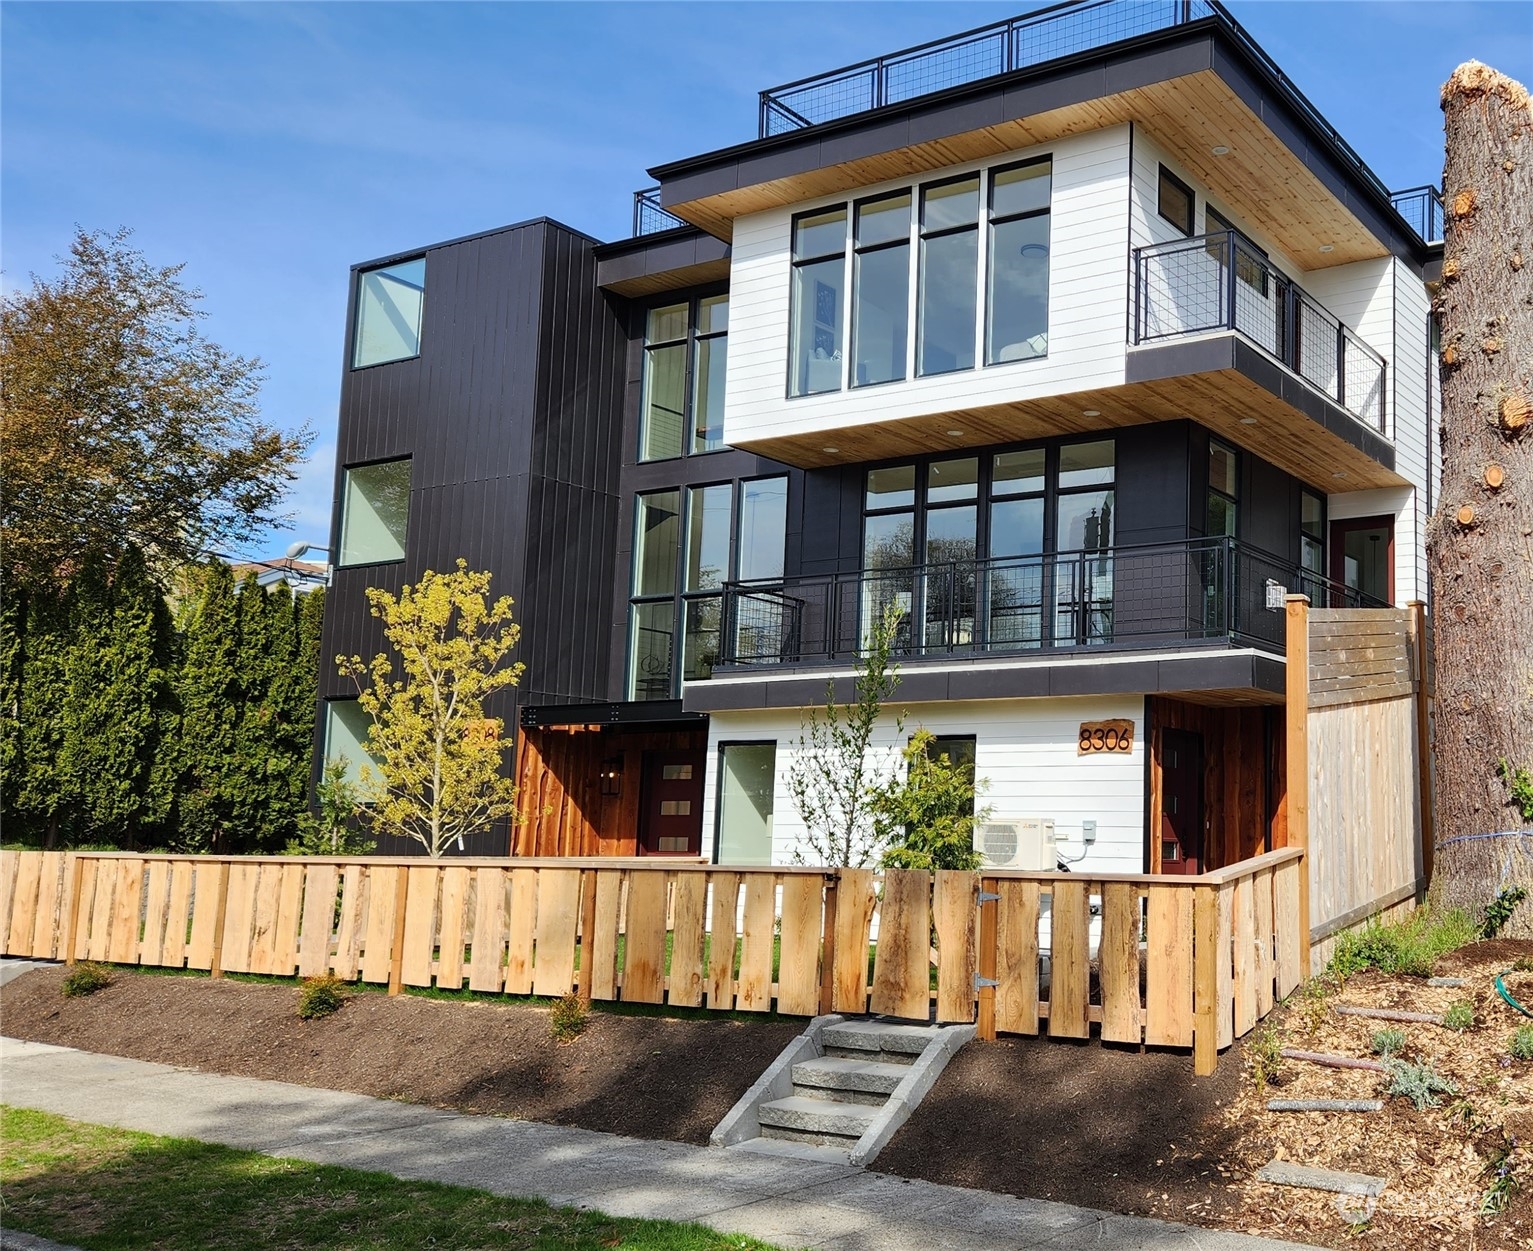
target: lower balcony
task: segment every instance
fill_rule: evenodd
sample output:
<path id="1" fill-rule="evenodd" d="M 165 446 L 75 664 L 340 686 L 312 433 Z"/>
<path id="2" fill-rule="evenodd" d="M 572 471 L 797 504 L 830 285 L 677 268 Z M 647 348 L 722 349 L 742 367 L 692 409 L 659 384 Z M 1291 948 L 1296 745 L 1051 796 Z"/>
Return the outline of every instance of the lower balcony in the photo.
<path id="1" fill-rule="evenodd" d="M 728 583 L 723 587 L 718 652 L 710 681 L 688 683 L 687 702 L 701 710 L 741 705 L 712 690 L 738 678 L 808 677 L 809 703 L 823 696 L 823 678 L 812 678 L 815 668 L 848 668 L 870 645 L 873 625 L 891 605 L 902 612 L 894 648 L 910 686 L 921 668 L 954 670 L 931 662 L 971 662 L 978 682 L 965 685 L 966 697 L 986 697 L 982 673 L 1047 656 L 1051 661 L 1106 660 L 1109 653 L 1138 653 L 1147 657 L 1192 649 L 1207 658 L 1220 648 L 1263 661 L 1269 676 L 1265 699 L 1280 700 L 1281 682 L 1271 684 L 1284 648 L 1284 597 L 1291 592 L 1308 594 L 1313 604 L 1334 607 L 1378 607 L 1375 599 L 1234 539 L 1215 537 L 1171 543 L 793 577 L 769 582 Z M 1254 683 L 1208 678 L 1211 689 L 1236 690 Z M 1064 693 L 1060 689 L 1033 687 L 1025 693 Z M 926 698 L 924 684 L 904 697 Z M 1189 689 L 1164 682 L 1146 689 Z M 942 698 L 962 697 L 948 688 Z"/>

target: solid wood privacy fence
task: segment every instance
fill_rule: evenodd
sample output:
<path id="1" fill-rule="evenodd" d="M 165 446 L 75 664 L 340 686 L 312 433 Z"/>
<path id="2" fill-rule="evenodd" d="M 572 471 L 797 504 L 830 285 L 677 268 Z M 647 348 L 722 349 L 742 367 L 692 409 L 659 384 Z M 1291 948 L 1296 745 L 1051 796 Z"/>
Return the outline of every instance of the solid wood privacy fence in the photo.
<path id="1" fill-rule="evenodd" d="M 0 852 L 5 954 L 282 976 L 326 974 L 369 983 L 539 996 L 579 993 L 594 999 L 794 1015 L 836 1012 L 978 1023 L 985 1037 L 1004 1031 L 1084 1038 L 1096 1023 L 1104 1040 L 1195 1048 L 1199 1071 L 1211 1071 L 1216 1050 L 1245 1032 L 1299 981 L 1301 851 L 1274 852 L 1220 872 L 1193 877 L 799 869 L 727 868 L 609 860 L 467 860 L 176 857 L 99 853 Z"/>

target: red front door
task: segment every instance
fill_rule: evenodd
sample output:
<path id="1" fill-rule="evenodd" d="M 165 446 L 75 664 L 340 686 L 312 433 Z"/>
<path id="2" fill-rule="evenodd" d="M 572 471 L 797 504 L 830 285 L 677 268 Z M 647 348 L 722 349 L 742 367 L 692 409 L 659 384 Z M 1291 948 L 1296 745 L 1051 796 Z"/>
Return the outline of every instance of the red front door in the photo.
<path id="1" fill-rule="evenodd" d="M 1203 743 L 1201 735 L 1195 732 L 1166 728 L 1161 734 L 1161 787 L 1160 872 L 1170 874 L 1199 874 L 1203 869 Z"/>
<path id="2" fill-rule="evenodd" d="M 649 751 L 644 753 L 638 849 L 641 855 L 701 855 L 703 777 L 703 761 L 701 752 Z"/>

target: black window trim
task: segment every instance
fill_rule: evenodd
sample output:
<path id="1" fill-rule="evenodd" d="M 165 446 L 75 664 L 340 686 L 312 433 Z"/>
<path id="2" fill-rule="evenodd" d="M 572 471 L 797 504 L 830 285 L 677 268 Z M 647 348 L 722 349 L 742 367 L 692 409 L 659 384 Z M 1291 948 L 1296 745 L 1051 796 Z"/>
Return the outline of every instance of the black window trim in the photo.
<path id="1" fill-rule="evenodd" d="M 911 315 L 915 301 L 909 274 L 910 255 L 907 254 L 905 359 L 901 363 L 901 376 L 868 383 L 858 382 L 856 377 L 857 361 L 856 308 L 860 291 L 858 258 L 899 247 L 913 251 L 912 228 L 918 215 L 918 200 L 914 189 L 907 187 L 860 198 L 851 202 L 849 235 L 851 264 L 850 297 L 847 302 L 848 324 L 846 328 L 848 365 L 845 390 L 858 390 L 909 382 L 909 372 L 906 366 L 909 360 L 913 326 Z M 909 201 L 906 235 L 872 244 L 859 244 L 857 236 L 863 206 L 907 196 Z"/>
<path id="2" fill-rule="evenodd" d="M 348 372 L 353 373 L 420 359 L 422 352 L 420 343 L 424 341 L 426 285 L 421 284 L 421 321 L 417 350 L 412 354 L 362 365 L 355 364 L 361 305 L 360 294 L 362 281 L 368 275 L 418 260 L 424 262 L 428 261 L 428 251 L 421 251 L 392 258 L 385 262 L 354 270 L 352 310 L 348 332 Z"/>
<path id="3" fill-rule="evenodd" d="M 728 337 L 731 329 L 703 333 L 697 330 L 702 301 L 731 294 L 727 285 L 699 288 L 677 300 L 674 293 L 667 293 L 671 298 L 658 298 L 637 308 L 636 312 L 641 320 L 640 335 L 641 369 L 635 464 L 650 465 L 714 455 L 733 450 L 727 442 L 721 442 L 719 447 L 696 451 L 691 447 L 695 434 L 695 406 L 694 369 L 698 343 Z M 649 355 L 652 349 L 684 346 L 683 378 L 682 451 L 677 456 L 643 457 L 647 419 L 647 410 L 644 386 L 649 370 Z M 686 330 L 684 336 L 648 343 L 647 338 L 648 318 L 651 311 L 686 304 Z"/>
<path id="4" fill-rule="evenodd" d="M 1192 237 L 1195 233 L 1197 216 L 1196 211 L 1196 195 L 1192 187 L 1174 173 L 1162 162 L 1158 164 L 1157 196 L 1157 215 L 1175 227 L 1185 237 Z M 1162 201 L 1161 192 L 1163 183 L 1168 181 L 1186 195 L 1188 203 L 1185 223 L 1169 215 Z"/>
<path id="5" fill-rule="evenodd" d="M 984 287 L 981 295 L 984 308 L 981 336 L 980 368 L 1023 365 L 1048 359 L 1051 340 L 1041 355 L 1013 361 L 990 361 L 988 348 L 990 333 L 990 290 L 994 269 L 994 252 L 989 236 L 996 226 L 1043 216 L 1050 217 L 1049 246 L 1052 250 L 1053 166 L 1054 154 L 1051 150 L 1048 154 L 992 167 L 987 170 L 984 211 L 986 230 Z M 1049 164 L 1050 195 L 1047 204 L 1041 208 L 996 216 L 994 208 L 994 175 L 1041 164 Z M 1051 300 L 1047 291 L 1045 297 L 1046 316 L 1052 312 Z M 1044 334 L 1048 336 L 1047 325 Z"/>
<path id="6" fill-rule="evenodd" d="M 339 501 L 335 540 L 336 550 L 333 554 L 333 563 L 335 571 L 377 568 L 403 564 L 408 558 L 408 539 L 411 531 L 410 518 L 415 494 L 413 472 L 413 451 L 402 455 L 378 457 L 344 464 L 340 466 Z M 341 563 L 341 544 L 345 529 L 347 501 L 347 485 L 349 476 L 353 471 L 397 462 L 412 462 L 410 484 L 406 499 L 406 551 L 404 555 L 390 560 Z"/>
<path id="7" fill-rule="evenodd" d="M 771 746 L 774 750 L 773 774 L 774 812 L 775 819 L 775 791 L 777 775 L 777 755 L 782 743 L 778 738 L 755 738 L 741 739 L 720 739 L 716 745 L 716 763 L 714 793 L 713 847 L 710 862 L 715 865 L 722 863 L 719 858 L 722 839 L 722 785 L 724 765 L 724 752 L 727 747 Z M 772 863 L 769 855 L 768 866 Z"/>

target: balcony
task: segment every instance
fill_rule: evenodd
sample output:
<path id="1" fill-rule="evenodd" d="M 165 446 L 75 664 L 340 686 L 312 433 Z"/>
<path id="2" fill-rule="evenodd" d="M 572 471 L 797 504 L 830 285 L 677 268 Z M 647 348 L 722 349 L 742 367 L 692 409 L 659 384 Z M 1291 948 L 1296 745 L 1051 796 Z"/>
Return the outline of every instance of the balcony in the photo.
<path id="1" fill-rule="evenodd" d="M 1138 345 L 1222 331 L 1235 331 L 1372 430 L 1387 437 L 1385 402 L 1386 365 L 1384 359 L 1280 270 L 1238 232 L 1226 231 L 1134 249 L 1133 342 Z"/>
<path id="2" fill-rule="evenodd" d="M 687 222 L 665 210 L 660 204 L 660 187 L 651 187 L 634 191 L 632 238 L 637 238 L 687 226 Z"/>
<path id="3" fill-rule="evenodd" d="M 1283 596 L 1290 591 L 1308 594 L 1313 603 L 1335 607 L 1380 607 L 1372 598 L 1233 539 L 1216 537 L 1181 542 L 798 577 L 773 582 L 725 583 L 716 675 L 736 670 L 848 664 L 866 650 L 872 624 L 892 604 L 903 611 L 895 649 L 901 661 L 983 657 L 1024 657 L 1041 653 L 1220 644 L 1281 654 L 1285 646 Z"/>

